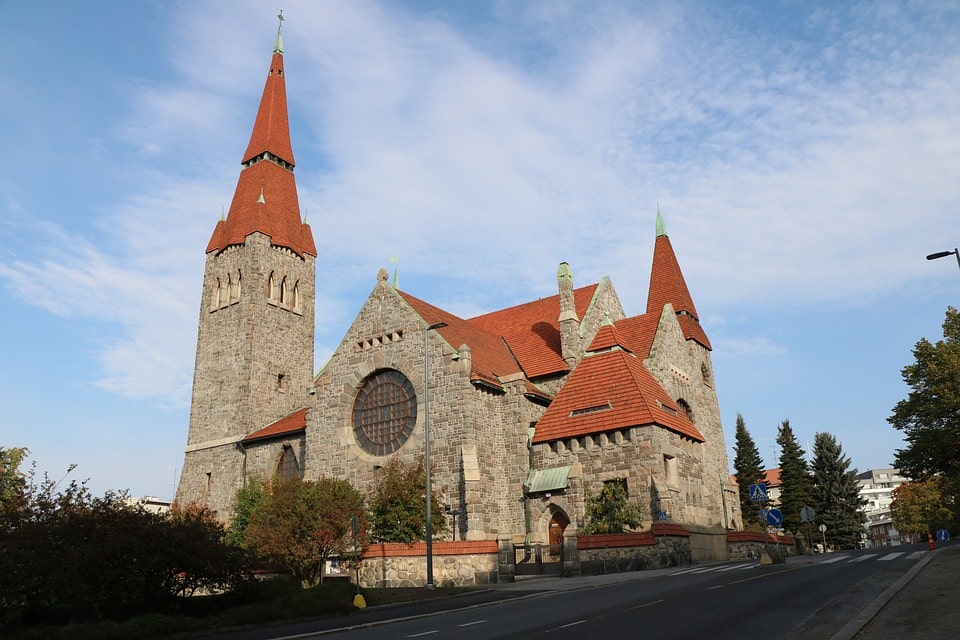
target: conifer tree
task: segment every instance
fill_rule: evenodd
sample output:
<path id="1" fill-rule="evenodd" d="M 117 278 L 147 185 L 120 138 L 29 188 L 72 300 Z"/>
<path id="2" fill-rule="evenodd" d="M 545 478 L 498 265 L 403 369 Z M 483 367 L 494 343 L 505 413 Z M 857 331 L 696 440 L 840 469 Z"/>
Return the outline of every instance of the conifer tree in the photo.
<path id="1" fill-rule="evenodd" d="M 746 428 L 742 415 L 738 413 L 736 418 L 735 451 L 734 467 L 737 478 L 741 511 L 744 521 L 744 526 L 752 529 L 754 524 L 758 524 L 755 515 L 761 505 L 751 500 L 749 486 L 763 481 L 764 473 L 761 456 L 755 442 Z"/>
<path id="2" fill-rule="evenodd" d="M 800 534 L 800 511 L 804 506 L 812 506 L 812 483 L 804 453 L 788 421 L 784 419 L 778 431 L 777 442 L 780 447 L 780 468 L 781 492 L 779 508 L 783 515 L 783 526 L 786 530 L 796 534 Z"/>
<path id="3" fill-rule="evenodd" d="M 863 509 L 867 502 L 861 496 L 856 469 L 850 470 L 850 459 L 843 454 L 842 447 L 833 435 L 822 432 L 815 435 L 813 450 L 814 458 L 812 463 L 813 479 L 813 495 L 818 522 L 827 526 L 825 535 L 828 542 L 838 548 L 855 548 L 861 540 L 864 531 L 865 515 Z"/>

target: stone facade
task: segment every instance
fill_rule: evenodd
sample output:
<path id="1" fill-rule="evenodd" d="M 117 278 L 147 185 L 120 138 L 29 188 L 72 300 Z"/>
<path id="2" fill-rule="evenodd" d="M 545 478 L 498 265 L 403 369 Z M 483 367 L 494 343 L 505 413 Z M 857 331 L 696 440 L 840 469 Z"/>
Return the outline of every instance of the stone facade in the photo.
<path id="1" fill-rule="evenodd" d="M 433 545 L 433 572 L 434 584 L 439 587 L 456 586 L 476 586 L 498 582 L 499 547 L 495 541 L 481 542 L 440 542 Z M 370 545 L 361 559 L 358 574 L 360 586 L 368 588 L 423 587 L 426 583 L 427 568 L 425 544 L 384 543 Z"/>
<path id="2" fill-rule="evenodd" d="M 240 441 L 246 436 L 302 407 L 313 378 L 315 258 L 272 245 L 269 236 L 253 232 L 242 245 L 235 245 L 207 257 L 201 301 L 192 401 L 188 439 L 178 495 L 180 501 L 206 503 L 219 513 L 228 513 L 249 463 Z M 263 469 L 269 465 L 254 464 L 254 468 Z"/>
<path id="3" fill-rule="evenodd" d="M 465 320 L 390 286 L 385 269 L 378 273 L 372 290 L 328 362 L 314 375 L 315 249 L 309 227 L 301 221 L 294 184 L 279 33 L 277 47 L 230 214 L 218 224 L 208 249 L 200 313 L 194 386 L 187 447 L 177 499 L 207 503 L 223 519 L 228 519 L 236 492 L 248 476 L 297 471 L 307 480 L 341 477 L 369 495 L 391 457 L 412 464 L 424 459 L 429 420 L 432 491 L 458 516 L 449 537 L 469 542 L 558 544 L 584 526 L 586 498 L 611 481 L 624 482 L 633 501 L 644 508 L 647 522 L 681 523 L 689 532 L 688 552 L 695 561 L 725 556 L 724 532 L 741 525 L 736 488 L 730 481 L 708 339 L 699 322 L 659 213 L 647 313 L 627 317 L 610 279 L 576 289 L 570 264 L 559 263 L 556 295 Z M 631 379 L 578 380 L 578 372 L 595 371 L 602 378 L 601 358 L 617 358 Z M 418 575 L 410 560 L 380 561 L 377 570 L 391 575 L 390 581 L 409 582 Z M 486 557 L 466 560 L 455 554 L 477 576 L 489 571 Z M 467 570 L 451 569 L 450 581 L 467 580 Z"/>

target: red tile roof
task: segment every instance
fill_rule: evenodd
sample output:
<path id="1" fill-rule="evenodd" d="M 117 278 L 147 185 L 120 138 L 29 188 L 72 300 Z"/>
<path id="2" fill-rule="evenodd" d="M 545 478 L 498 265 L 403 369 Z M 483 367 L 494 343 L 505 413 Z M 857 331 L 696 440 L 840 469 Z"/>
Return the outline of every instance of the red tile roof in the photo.
<path id="1" fill-rule="evenodd" d="M 294 435 L 306 430 L 306 408 L 303 408 L 265 427 L 246 436 L 242 441 L 245 444 L 253 442 L 277 437 Z"/>
<path id="2" fill-rule="evenodd" d="M 533 441 L 539 443 L 639 426 L 658 425 L 700 442 L 706 441 L 703 436 L 643 365 L 640 358 L 623 350 L 618 349 L 599 353 L 589 354 L 580 361 L 537 425 Z"/>
<path id="3" fill-rule="evenodd" d="M 471 380 L 481 381 L 502 389 L 498 377 L 521 373 L 521 368 L 505 343 L 501 338 L 473 325 L 472 321 L 467 321 L 404 292 L 398 291 L 401 297 L 430 325 L 440 322 L 447 323 L 446 327 L 439 328 L 437 332 L 455 349 L 459 349 L 465 343 L 471 348 L 472 367 Z"/>
<path id="4" fill-rule="evenodd" d="M 709 349 L 713 349 L 699 321 L 699 317 L 681 271 L 671 244 L 667 235 L 663 234 L 656 238 L 648 293 L 647 314 L 655 314 L 659 316 L 667 303 L 671 303 L 677 315 L 686 339 L 692 339 Z"/>
<path id="5" fill-rule="evenodd" d="M 475 317 L 467 321 L 472 325 L 503 338 L 529 378 L 533 379 L 548 375 L 569 372 L 569 367 L 562 357 L 559 323 L 560 305 L 559 295 L 553 296 Z M 579 318 L 583 320 L 599 284 L 593 284 L 574 290 L 576 311 Z"/>
<path id="6" fill-rule="evenodd" d="M 301 221 L 297 192 L 293 171 L 294 158 L 290 141 L 282 54 L 275 51 L 247 150 L 243 157 L 244 167 L 241 171 L 234 197 L 226 219 L 218 223 L 207 246 L 207 252 L 222 250 L 230 245 L 242 244 L 247 236 L 257 230 L 270 237 L 272 244 L 290 249 L 299 255 L 317 255 L 310 227 Z"/>
<path id="7" fill-rule="evenodd" d="M 768 469 L 764 470 L 764 475 L 763 482 L 769 486 L 767 487 L 780 487 L 782 483 L 780 478 L 781 472 L 781 468 L 776 468 L 772 469 Z"/>

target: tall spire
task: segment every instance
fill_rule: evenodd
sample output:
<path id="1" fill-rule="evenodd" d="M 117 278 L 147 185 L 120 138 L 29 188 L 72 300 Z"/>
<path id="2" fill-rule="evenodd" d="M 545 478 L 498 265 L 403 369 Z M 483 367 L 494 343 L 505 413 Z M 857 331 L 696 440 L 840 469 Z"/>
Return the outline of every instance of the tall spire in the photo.
<path id="1" fill-rule="evenodd" d="M 310 227 L 301 218 L 293 170 L 295 165 L 290 136 L 284 73 L 282 39 L 282 12 L 278 16 L 280 24 L 269 70 L 248 146 L 242 158 L 242 168 L 235 193 L 226 220 L 217 224 L 207 249 L 207 253 L 242 243 L 249 234 L 258 231 L 270 236 L 272 244 L 288 248 L 299 254 L 317 255 Z"/>
<path id="2" fill-rule="evenodd" d="M 648 296 L 647 313 L 660 314 L 667 303 L 672 305 L 687 339 L 693 339 L 709 349 L 711 345 L 699 323 L 699 317 L 668 236 L 666 232 L 666 227 L 658 205 L 656 225 L 656 236 Z"/>

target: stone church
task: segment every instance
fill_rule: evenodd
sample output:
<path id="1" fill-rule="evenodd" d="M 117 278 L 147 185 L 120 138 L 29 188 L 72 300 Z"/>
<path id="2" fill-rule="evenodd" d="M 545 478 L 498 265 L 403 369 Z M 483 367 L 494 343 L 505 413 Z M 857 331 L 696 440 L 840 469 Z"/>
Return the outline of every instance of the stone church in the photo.
<path id="1" fill-rule="evenodd" d="M 463 319 L 392 285 L 385 270 L 378 272 L 372 291 L 334 353 L 318 373 L 313 371 L 316 247 L 299 208 L 287 111 L 282 40 L 279 29 L 268 75 L 229 211 L 216 225 L 207 247 L 188 438 L 177 500 L 203 502 L 226 520 L 237 491 L 250 474 L 345 478 L 364 493 L 371 492 L 386 461 L 396 456 L 409 463 L 425 458 L 425 426 L 429 429 L 432 487 L 448 507 L 448 539 L 555 543 L 584 524 L 585 495 L 599 492 L 605 482 L 623 482 L 632 501 L 642 506 L 647 519 L 680 523 L 694 538 L 694 559 L 721 557 L 725 530 L 739 527 L 737 488 L 731 482 L 708 340 L 658 210 L 647 307 L 639 316 L 625 313 L 610 279 L 576 287 L 571 266 L 562 261 L 556 273 L 557 295 Z"/>

